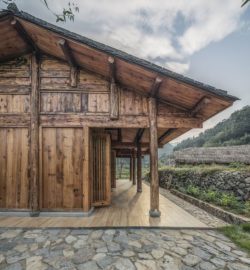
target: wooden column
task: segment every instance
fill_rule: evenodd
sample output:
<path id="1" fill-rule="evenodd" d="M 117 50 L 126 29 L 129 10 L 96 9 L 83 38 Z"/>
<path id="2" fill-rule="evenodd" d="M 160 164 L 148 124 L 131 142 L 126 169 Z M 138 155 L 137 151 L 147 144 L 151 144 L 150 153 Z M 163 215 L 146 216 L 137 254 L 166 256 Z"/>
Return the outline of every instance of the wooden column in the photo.
<path id="1" fill-rule="evenodd" d="M 133 185 L 136 185 L 136 161 L 135 163 L 136 159 L 135 152 L 133 148 L 132 153 L 132 179 Z"/>
<path id="2" fill-rule="evenodd" d="M 150 141 L 150 209 L 149 213 L 151 217 L 159 217 L 161 213 L 160 214 L 159 207 L 159 187 L 158 166 L 158 148 L 157 127 L 157 106 L 156 99 L 154 98 L 149 98 L 149 111 Z"/>
<path id="3" fill-rule="evenodd" d="M 117 151 L 113 150 L 111 152 L 111 188 L 116 188 L 116 152 Z"/>
<path id="4" fill-rule="evenodd" d="M 83 128 L 83 150 L 84 154 L 83 163 L 83 181 L 82 185 L 83 203 L 83 211 L 86 212 L 90 211 L 91 207 L 91 198 L 92 194 L 91 187 L 90 183 L 91 183 L 90 161 L 90 144 L 91 146 L 90 137 L 90 131 L 89 127 L 85 126 Z"/>
<path id="5" fill-rule="evenodd" d="M 30 215 L 33 216 L 39 216 L 39 188 L 38 190 L 39 184 L 38 185 L 39 177 L 39 124 L 38 120 L 39 114 L 38 108 L 39 110 L 39 65 L 38 60 L 34 52 L 31 59 L 31 96 L 30 100 L 31 104 L 30 121 L 30 192 L 29 196 L 30 200 L 30 206 L 31 210 Z"/>
<path id="6" fill-rule="evenodd" d="M 130 181 L 132 181 L 133 177 L 132 169 L 133 165 L 132 160 L 132 156 L 130 156 Z"/>
<path id="7" fill-rule="evenodd" d="M 141 179 L 142 175 L 141 156 L 141 145 L 142 144 L 138 143 L 137 148 L 137 192 L 142 192 L 142 177 Z"/>

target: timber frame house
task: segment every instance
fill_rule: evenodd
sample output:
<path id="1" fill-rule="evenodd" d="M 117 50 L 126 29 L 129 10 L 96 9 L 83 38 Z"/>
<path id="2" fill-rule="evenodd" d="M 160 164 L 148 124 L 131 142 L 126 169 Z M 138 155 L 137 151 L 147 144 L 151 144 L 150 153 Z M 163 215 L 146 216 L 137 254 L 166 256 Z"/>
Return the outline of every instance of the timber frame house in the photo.
<path id="1" fill-rule="evenodd" d="M 18 10 L 5 10 L 0 13 L 0 185 L 0 211 L 28 211 L 33 217 L 43 211 L 78 211 L 89 213 L 93 207 L 111 204 L 111 190 L 116 186 L 115 173 L 115 157 L 129 157 L 131 166 L 131 182 L 137 185 L 137 191 L 142 193 L 141 164 L 141 156 L 150 153 L 150 207 L 149 212 L 152 217 L 160 217 L 159 200 L 158 161 L 157 156 L 158 148 L 191 129 L 202 127 L 202 122 L 232 105 L 238 99 L 226 92 L 193 80 L 123 52 L 55 26 Z"/>

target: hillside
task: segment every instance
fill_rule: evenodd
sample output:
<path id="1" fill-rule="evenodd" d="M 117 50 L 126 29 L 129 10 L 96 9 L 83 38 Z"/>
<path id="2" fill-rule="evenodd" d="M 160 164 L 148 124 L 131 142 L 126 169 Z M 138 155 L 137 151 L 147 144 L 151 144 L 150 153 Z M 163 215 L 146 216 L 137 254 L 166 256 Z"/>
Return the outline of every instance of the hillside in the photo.
<path id="1" fill-rule="evenodd" d="M 175 147 L 174 150 L 178 150 L 190 147 L 203 147 L 222 146 L 235 145 L 250 144 L 250 106 L 246 106 L 240 110 L 235 112 L 231 115 L 229 119 L 224 120 L 216 125 L 214 128 L 209 129 L 202 133 L 200 133 L 198 137 L 193 138 L 189 138 L 184 140 Z"/>

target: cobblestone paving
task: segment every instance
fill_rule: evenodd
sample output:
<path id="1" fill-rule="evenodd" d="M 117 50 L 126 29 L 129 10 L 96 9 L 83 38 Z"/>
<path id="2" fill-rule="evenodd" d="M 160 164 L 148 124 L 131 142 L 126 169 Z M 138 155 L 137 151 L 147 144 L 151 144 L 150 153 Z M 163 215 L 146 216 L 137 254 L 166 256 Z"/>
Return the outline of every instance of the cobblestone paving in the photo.
<path id="1" fill-rule="evenodd" d="M 186 211 L 191 214 L 202 222 L 210 227 L 219 227 L 229 225 L 226 222 L 216 217 L 202 209 L 178 197 L 173 194 L 168 190 L 161 188 L 160 189 L 160 194 L 162 195 Z"/>
<path id="2" fill-rule="evenodd" d="M 81 229 L 49 229 L 33 230 L 11 229 L 8 230 L 0 229 L 0 269 L 17 270 L 21 269 L 36 270 L 56 269 L 65 270 L 77 269 L 82 270 L 112 269 L 123 270 L 135 269 L 142 270 L 148 269 L 185 270 L 197 269 L 204 270 L 224 269 L 231 270 L 250 270 L 250 257 L 244 252 L 240 250 L 229 240 L 218 232 L 210 230 L 181 230 L 159 229 L 111 229 L 103 230 Z"/>

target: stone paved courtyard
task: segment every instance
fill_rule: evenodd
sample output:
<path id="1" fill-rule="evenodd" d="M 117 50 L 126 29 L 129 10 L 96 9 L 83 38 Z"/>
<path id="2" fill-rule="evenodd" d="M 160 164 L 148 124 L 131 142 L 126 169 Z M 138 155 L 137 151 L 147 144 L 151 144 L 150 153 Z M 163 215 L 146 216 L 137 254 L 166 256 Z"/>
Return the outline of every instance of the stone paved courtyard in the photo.
<path id="1" fill-rule="evenodd" d="M 33 270 L 48 269 L 72 270 L 74 269 L 85 270 L 108 269 L 127 270 L 132 269 L 145 270 L 143 269 L 189 270 L 193 269 L 210 270 L 217 269 L 240 270 L 250 270 L 250 257 L 238 248 L 228 239 L 216 231 L 210 230 L 182 230 L 160 229 L 108 229 L 104 230 L 82 229 L 41 229 L 37 230 L 11 229 L 0 229 L 0 269 L 16 270 L 23 269 Z"/>

